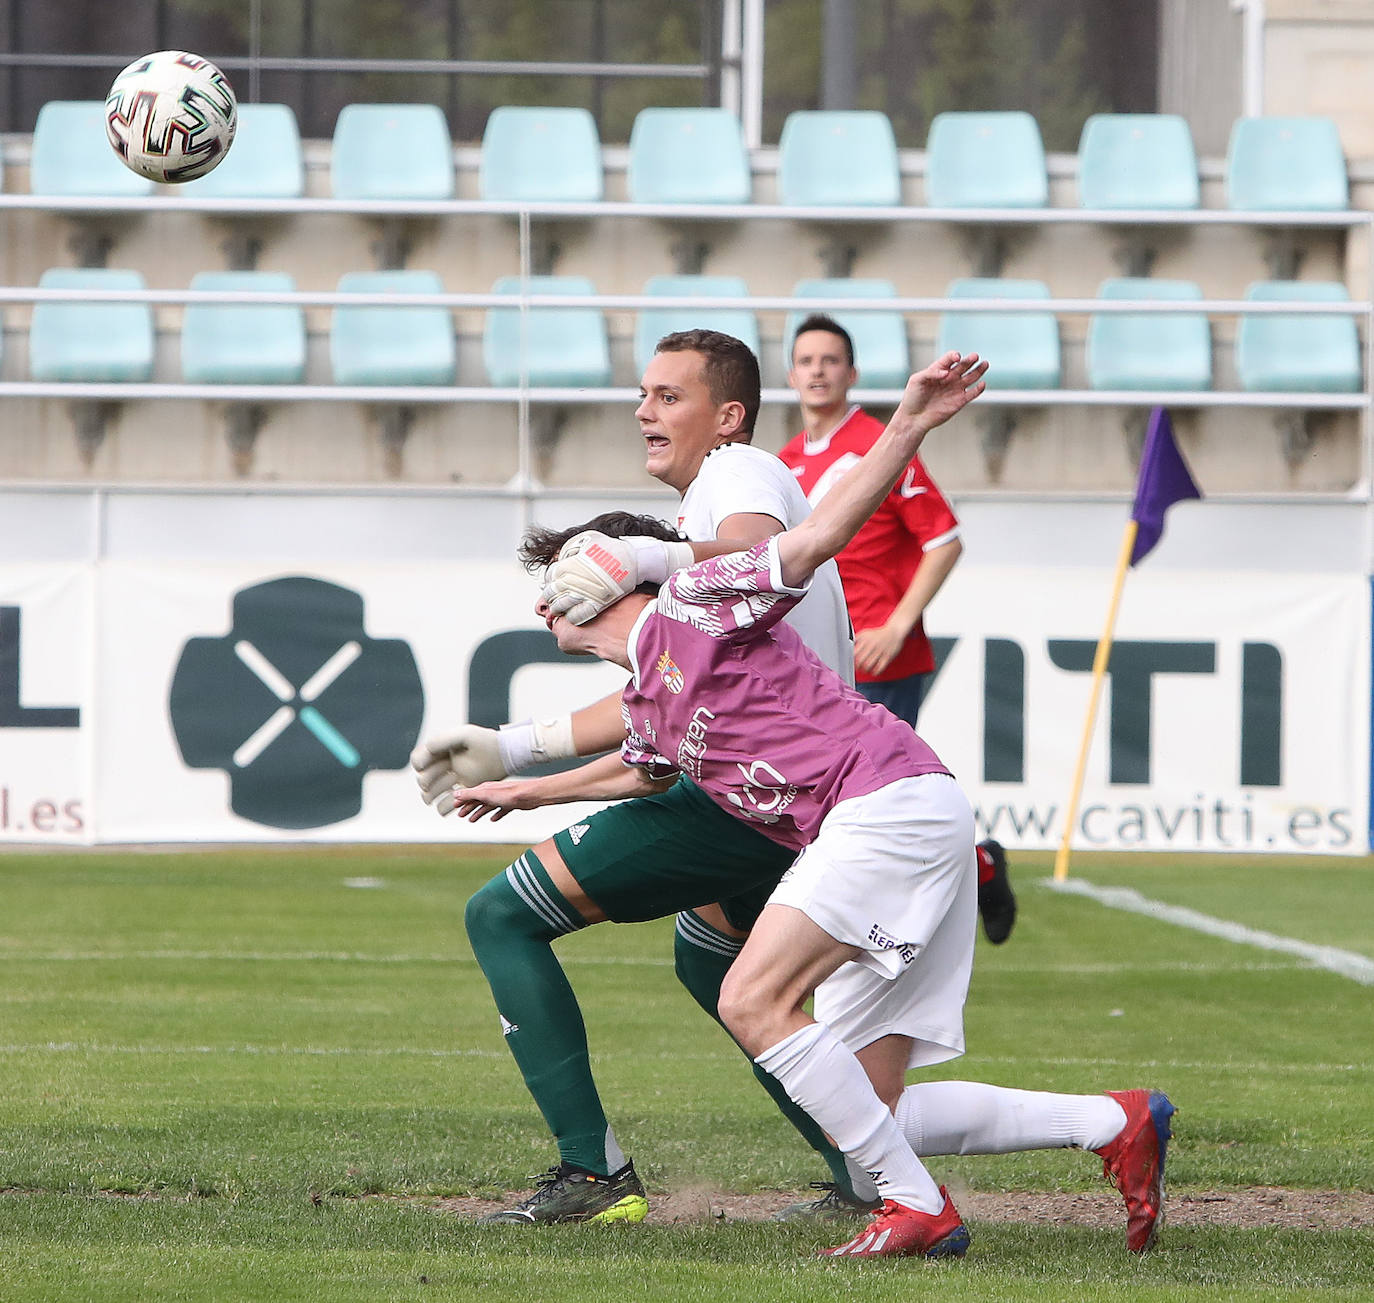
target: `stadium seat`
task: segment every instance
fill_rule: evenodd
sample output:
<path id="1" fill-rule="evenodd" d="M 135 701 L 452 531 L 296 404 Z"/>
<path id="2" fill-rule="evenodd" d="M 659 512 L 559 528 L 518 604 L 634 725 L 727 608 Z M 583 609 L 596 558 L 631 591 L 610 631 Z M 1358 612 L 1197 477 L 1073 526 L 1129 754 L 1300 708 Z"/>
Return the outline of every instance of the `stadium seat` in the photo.
<path id="1" fill-rule="evenodd" d="M 294 111 L 289 105 L 240 103 L 234 146 L 212 172 L 201 178 L 180 185 L 177 193 L 202 198 L 242 198 L 285 199 L 301 197 L 304 193 L 304 166 L 301 140 Z"/>
<path id="2" fill-rule="evenodd" d="M 1184 117 L 1166 114 L 1095 114 L 1087 119 L 1080 138 L 1078 154 L 1079 198 L 1082 207 L 1093 209 L 1191 209 L 1200 206 L 1198 166 L 1190 129 Z"/>
<path id="3" fill-rule="evenodd" d="M 183 378 L 188 383 L 225 384 L 291 384 L 304 382 L 306 359 L 306 334 L 303 310 L 295 304 L 188 304 L 185 310 L 181 338 L 181 362 Z M 284 273 L 239 271 L 198 273 L 191 281 L 191 290 L 294 292 L 294 278 Z"/>
<path id="4" fill-rule="evenodd" d="M 1349 194 L 1345 160 L 1335 123 L 1326 117 L 1255 117 L 1238 119 L 1233 126 L 1229 142 L 1226 168 L 1228 203 L 1236 210 L 1345 210 L 1348 206 Z"/>
<path id="5" fill-rule="evenodd" d="M 883 113 L 874 111 L 799 111 L 789 114 L 784 123 L 779 144 L 778 192 L 781 204 L 799 206 L 893 206 L 901 203 L 900 177 L 896 144 L 890 120 Z"/>
<path id="6" fill-rule="evenodd" d="M 1098 314 L 1090 320 L 1086 348 L 1086 362 L 1089 387 L 1099 390 L 1206 390 L 1212 382 L 1210 329 L 1206 314 L 1119 314 Z M 1139 278 L 1116 278 L 1101 283 L 1099 298 L 1192 300 L 1202 298 L 1201 288 L 1193 282 Z"/>
<path id="7" fill-rule="evenodd" d="M 833 317 L 851 336 L 862 388 L 898 388 L 904 386 L 910 373 L 910 354 L 905 321 L 901 313 L 894 311 L 830 311 L 818 309 Z M 829 278 L 799 281 L 792 289 L 793 297 L 886 299 L 896 297 L 895 287 L 887 280 Z M 797 329 L 809 312 L 791 312 L 786 318 L 783 342 L 784 364 L 790 371 L 792 342 Z"/>
<path id="8" fill-rule="evenodd" d="M 483 136 L 479 174 L 480 197 L 492 201 L 597 202 L 604 196 L 600 143 L 595 122 L 588 110 L 572 107 L 501 106 L 490 112 Z"/>
<path id="9" fill-rule="evenodd" d="M 964 353 L 975 352 L 990 363 L 987 379 L 989 389 L 1050 389 L 1059 386 L 1061 371 L 1060 345 L 1057 318 L 1051 313 L 1015 313 L 991 310 L 976 312 L 946 312 L 940 319 L 935 347 L 936 357 L 952 349 Z M 1040 281 L 987 278 L 966 278 L 953 281 L 946 289 L 947 298 L 1050 299 L 1049 288 Z"/>
<path id="10" fill-rule="evenodd" d="M 153 312 L 148 302 L 36 302 L 32 314 L 29 339 L 30 371 L 33 380 L 73 382 L 144 382 L 153 376 L 155 342 Z M 38 288 L 73 290 L 140 290 L 147 287 L 141 274 L 131 270 L 58 268 L 43 272 Z"/>
<path id="11" fill-rule="evenodd" d="M 456 378 L 456 338 L 452 314 L 446 306 L 375 306 L 342 306 L 334 308 L 330 336 L 330 351 L 334 380 L 343 385 L 449 385 Z M 395 270 L 370 273 L 347 273 L 338 282 L 339 292 L 428 294 L 444 292 L 441 281 L 433 271 Z"/>
<path id="12" fill-rule="evenodd" d="M 483 342 L 484 361 L 490 384 L 504 388 L 521 383 L 522 333 L 527 333 L 527 377 L 530 385 L 541 387 L 602 387 L 610 384 L 611 370 L 607 329 L 603 313 L 597 308 L 542 308 L 523 313 L 517 308 L 492 308 L 487 310 Z M 595 294 L 591 280 L 577 276 L 530 276 L 529 292 L 541 294 Z M 518 294 L 523 286 L 519 275 L 498 278 L 492 292 L 500 294 Z"/>
<path id="13" fill-rule="evenodd" d="M 691 108 L 645 108 L 636 115 L 630 136 L 627 181 L 628 196 L 632 202 L 662 204 L 686 203 L 745 204 L 751 199 L 751 173 L 738 118 L 726 109 L 708 107 Z"/>
<path id="14" fill-rule="evenodd" d="M 1355 317 L 1296 315 L 1241 316 L 1236 345 L 1236 367 L 1242 389 L 1254 391 L 1354 392 L 1361 388 L 1361 356 Z M 1257 301 L 1305 301 L 1338 302 L 1350 300 L 1345 285 L 1334 282 L 1276 281 L 1251 284 L 1244 297 Z"/>
<path id="15" fill-rule="evenodd" d="M 443 112 L 433 104 L 348 104 L 338 114 L 332 142 L 331 185 L 334 197 L 344 199 L 444 200 L 453 197 L 455 190 L 453 147 Z"/>
<path id="16" fill-rule="evenodd" d="M 668 333 L 697 328 L 710 329 L 734 336 L 748 345 L 757 356 L 760 348 L 758 323 L 753 311 L 746 309 L 689 309 L 665 307 L 660 309 L 642 309 L 637 316 L 634 338 L 634 356 L 637 372 L 642 373 L 652 357 L 658 340 Z M 743 278 L 728 276 L 662 275 L 649 278 L 643 289 L 644 295 L 673 296 L 748 297 L 749 291 Z"/>
<path id="17" fill-rule="evenodd" d="M 933 207 L 1044 207 L 1049 199 L 1045 155 L 1038 125 L 1028 112 L 945 112 L 935 115 L 927 137 L 926 202 Z"/>
<path id="18" fill-rule="evenodd" d="M 30 167 L 30 192 L 40 196 L 136 197 L 151 194 L 154 184 L 125 167 L 109 144 L 106 133 L 103 101 L 48 101 L 39 110 L 33 134 Z"/>

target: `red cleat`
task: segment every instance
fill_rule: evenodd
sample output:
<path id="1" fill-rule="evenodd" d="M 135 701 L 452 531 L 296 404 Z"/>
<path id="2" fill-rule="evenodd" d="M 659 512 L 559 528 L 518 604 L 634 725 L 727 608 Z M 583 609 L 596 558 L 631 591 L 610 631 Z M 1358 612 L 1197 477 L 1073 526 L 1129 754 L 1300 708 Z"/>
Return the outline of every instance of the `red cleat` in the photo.
<path id="1" fill-rule="evenodd" d="M 1094 1152 L 1104 1159 L 1104 1175 L 1123 1195 L 1128 1216 L 1127 1247 L 1131 1252 L 1142 1252 L 1151 1247 L 1163 1219 L 1164 1175 L 1167 1144 L 1172 1134 L 1169 1120 L 1176 1110 L 1164 1092 L 1140 1090 L 1106 1092 L 1122 1106 L 1127 1118 L 1125 1127 L 1113 1141 Z"/>
<path id="2" fill-rule="evenodd" d="M 964 1257 L 970 1242 L 970 1236 L 945 1189 L 940 1187 L 944 1201 L 940 1214 L 927 1214 L 886 1199 L 869 1225 L 845 1245 L 820 1251 L 818 1257 L 869 1257 L 922 1256 L 929 1258 Z"/>

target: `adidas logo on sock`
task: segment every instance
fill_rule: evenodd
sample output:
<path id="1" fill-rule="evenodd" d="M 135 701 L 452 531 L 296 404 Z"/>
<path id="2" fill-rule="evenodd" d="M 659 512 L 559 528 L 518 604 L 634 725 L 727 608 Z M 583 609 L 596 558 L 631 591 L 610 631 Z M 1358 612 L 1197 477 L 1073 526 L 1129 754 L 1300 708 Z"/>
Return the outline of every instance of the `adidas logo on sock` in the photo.
<path id="1" fill-rule="evenodd" d="M 569 830 L 569 837 L 574 845 L 578 845 L 583 836 L 589 829 L 589 825 L 584 823 L 573 825 Z"/>

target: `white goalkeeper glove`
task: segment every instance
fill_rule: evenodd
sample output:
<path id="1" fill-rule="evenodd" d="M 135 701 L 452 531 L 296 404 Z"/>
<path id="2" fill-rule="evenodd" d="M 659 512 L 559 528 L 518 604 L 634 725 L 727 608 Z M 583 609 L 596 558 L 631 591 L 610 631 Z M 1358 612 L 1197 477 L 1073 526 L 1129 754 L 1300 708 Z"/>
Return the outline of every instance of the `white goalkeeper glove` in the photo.
<path id="1" fill-rule="evenodd" d="M 410 757 L 424 801 L 433 806 L 442 817 L 454 809 L 453 789 L 498 780 L 545 761 L 576 755 L 570 715 L 555 719 L 507 724 L 497 730 L 466 724 L 449 733 L 424 740 Z"/>
<path id="2" fill-rule="evenodd" d="M 583 531 L 564 544 L 558 559 L 547 569 L 541 597 L 553 614 L 562 614 L 574 625 L 583 625 L 642 584 L 662 584 L 673 571 L 693 563 L 695 558 L 690 542 L 671 542 L 637 535 L 614 539 L 595 531 Z"/>

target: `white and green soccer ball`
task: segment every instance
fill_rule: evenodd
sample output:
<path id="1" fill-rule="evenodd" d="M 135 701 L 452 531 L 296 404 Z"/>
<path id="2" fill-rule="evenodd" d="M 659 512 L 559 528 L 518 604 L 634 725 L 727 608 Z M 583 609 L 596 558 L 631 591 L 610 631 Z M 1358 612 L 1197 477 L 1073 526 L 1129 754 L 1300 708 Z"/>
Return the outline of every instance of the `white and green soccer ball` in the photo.
<path id="1" fill-rule="evenodd" d="M 106 100 L 106 124 L 109 141 L 123 162 L 136 173 L 157 182 L 174 183 L 192 180 L 208 173 L 223 159 L 234 138 L 237 122 L 237 100 L 224 74 L 205 58 L 187 52 L 168 50 L 150 54 L 134 61 L 115 78 Z"/>

